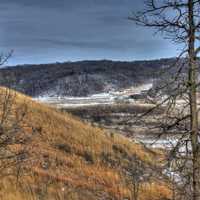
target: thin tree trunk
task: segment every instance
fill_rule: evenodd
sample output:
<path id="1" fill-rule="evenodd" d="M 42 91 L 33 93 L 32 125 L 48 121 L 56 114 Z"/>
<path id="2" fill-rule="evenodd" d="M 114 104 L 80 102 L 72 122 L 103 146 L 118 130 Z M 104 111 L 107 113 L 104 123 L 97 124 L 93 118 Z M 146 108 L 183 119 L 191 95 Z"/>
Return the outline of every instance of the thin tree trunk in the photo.
<path id="1" fill-rule="evenodd" d="M 198 140 L 198 121 L 197 100 L 197 88 L 196 90 L 197 82 L 197 68 L 196 64 L 195 45 L 195 35 L 194 14 L 194 9 L 193 0 L 188 0 L 189 18 L 189 25 L 190 29 L 189 34 L 189 86 L 190 108 L 190 112 L 191 118 L 190 116 L 191 134 L 192 154 L 193 158 L 192 159 L 193 163 L 192 170 L 192 174 L 193 180 L 192 185 L 193 193 L 192 200 L 200 200 L 200 196 L 199 179 L 199 163 Z"/>

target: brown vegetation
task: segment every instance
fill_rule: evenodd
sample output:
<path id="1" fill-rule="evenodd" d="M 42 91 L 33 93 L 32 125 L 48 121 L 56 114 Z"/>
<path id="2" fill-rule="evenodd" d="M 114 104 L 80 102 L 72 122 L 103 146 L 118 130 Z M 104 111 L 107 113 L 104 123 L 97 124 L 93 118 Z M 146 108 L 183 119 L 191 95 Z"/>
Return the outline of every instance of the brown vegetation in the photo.
<path id="1" fill-rule="evenodd" d="M 155 169 L 159 172 L 159 165 L 154 163 L 159 163 L 160 157 L 159 153 L 147 152 L 142 146 L 133 143 L 122 136 L 116 135 L 111 135 L 105 131 L 97 128 L 92 127 L 78 120 L 69 114 L 63 113 L 53 108 L 35 102 L 29 97 L 16 93 L 13 108 L 17 108 L 26 107 L 26 115 L 20 123 L 21 130 L 23 133 L 18 143 L 8 145 L 11 152 L 16 154 L 23 150 L 24 154 L 19 165 L 12 165 L 6 168 L 6 172 L 13 172 L 1 179 L 0 199 L 8 200 L 39 199 L 98 199 L 133 199 L 132 194 L 133 182 L 131 176 L 140 173 L 139 177 L 143 178 L 140 183 L 139 200 L 153 200 L 170 199 L 171 193 L 167 186 L 167 181 L 160 181 L 160 176 L 155 177 L 154 173 Z M 24 109 L 17 109 L 18 117 Z M 0 92 L 6 92 L 6 88 L 1 88 Z M 138 162 L 141 168 L 135 167 Z M 16 120 L 15 116 L 12 120 Z"/>

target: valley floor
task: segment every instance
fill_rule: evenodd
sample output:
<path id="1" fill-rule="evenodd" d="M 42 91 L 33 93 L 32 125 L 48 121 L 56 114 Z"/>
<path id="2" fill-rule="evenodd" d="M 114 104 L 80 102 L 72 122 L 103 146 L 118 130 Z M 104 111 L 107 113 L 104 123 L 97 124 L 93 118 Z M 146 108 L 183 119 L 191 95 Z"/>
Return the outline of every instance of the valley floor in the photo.
<path id="1" fill-rule="evenodd" d="M 38 98 L 38 100 L 49 104 L 57 107 L 65 111 L 77 116 L 83 120 L 90 123 L 95 126 L 109 130 L 111 132 L 117 132 L 127 137 L 136 142 L 141 143 L 149 147 L 158 148 L 162 148 L 166 149 L 171 148 L 175 145 L 178 139 L 178 135 L 160 135 L 150 128 L 154 125 L 159 117 L 161 117 L 162 113 L 155 113 L 149 116 L 145 120 L 136 120 L 136 116 L 141 113 L 146 111 L 155 105 L 147 103 L 143 100 L 131 100 L 126 98 L 126 96 L 122 96 L 121 101 L 116 102 L 117 97 L 119 101 L 119 93 L 103 93 L 87 97 L 70 97 L 60 98 L 58 97 Z"/>

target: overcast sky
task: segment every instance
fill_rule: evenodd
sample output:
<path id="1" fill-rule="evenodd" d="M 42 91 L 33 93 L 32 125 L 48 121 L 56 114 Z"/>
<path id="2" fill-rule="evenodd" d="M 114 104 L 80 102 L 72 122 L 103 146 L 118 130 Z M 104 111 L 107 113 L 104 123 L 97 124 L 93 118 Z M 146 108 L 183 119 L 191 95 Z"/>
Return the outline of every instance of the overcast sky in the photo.
<path id="1" fill-rule="evenodd" d="M 177 48 L 157 35 L 155 36 L 152 31 L 144 28 L 138 27 L 131 21 L 127 19 L 131 12 L 143 7 L 143 0 L 0 0 L 0 50 L 5 53 L 12 49 L 14 50 L 14 55 L 9 61 L 9 65 L 28 63 L 43 63 L 69 61 L 91 59 L 133 60 L 144 59 L 152 59 L 164 57 L 171 57 L 175 56 L 177 52 Z"/>

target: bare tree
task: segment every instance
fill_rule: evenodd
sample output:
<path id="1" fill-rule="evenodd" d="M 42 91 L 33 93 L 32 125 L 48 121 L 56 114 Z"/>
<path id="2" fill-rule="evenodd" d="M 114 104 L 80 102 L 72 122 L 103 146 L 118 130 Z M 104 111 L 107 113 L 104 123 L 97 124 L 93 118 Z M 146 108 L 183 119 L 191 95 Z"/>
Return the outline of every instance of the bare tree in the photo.
<path id="1" fill-rule="evenodd" d="M 0 66 L 3 66 L 6 62 L 7 64 L 7 62 L 12 55 L 14 51 L 12 49 L 9 53 L 5 54 L 1 53 L 0 56 Z"/>
<path id="2" fill-rule="evenodd" d="M 28 111 L 25 101 L 24 103 L 22 99 L 22 103 L 17 102 L 17 94 L 13 91 L 7 88 L 0 88 L 0 176 L 15 175 L 10 173 L 12 168 L 18 170 L 13 170 L 19 175 L 19 169 L 21 165 L 26 159 L 26 153 L 27 153 L 25 144 L 31 139 L 31 132 L 30 134 L 25 131 L 28 126 L 25 120 Z"/>
<path id="3" fill-rule="evenodd" d="M 32 126 L 32 125 L 27 123 L 26 118 L 28 114 L 28 109 L 26 100 L 22 98 L 20 99 L 19 95 L 14 91 L 8 88 L 0 87 L 0 178 L 9 175 L 13 175 L 16 177 L 19 175 L 21 164 L 26 161 L 28 151 L 26 143 L 30 142 L 31 138 L 36 131 Z M 12 51 L 7 54 L 0 54 L 0 66 L 4 65 L 12 55 L 13 51 Z"/>
<path id="4" fill-rule="evenodd" d="M 171 71 L 170 80 L 165 84 L 163 84 L 156 89 L 159 91 L 171 87 L 169 95 L 156 105 L 154 109 L 160 106 L 164 106 L 166 109 L 163 116 L 162 123 L 161 120 L 159 128 L 164 133 L 168 132 L 172 130 L 177 131 L 182 134 L 181 136 L 171 152 L 169 159 L 179 160 L 179 163 L 186 168 L 192 168 L 190 178 L 189 184 L 191 187 L 192 197 L 189 198 L 195 200 L 200 200 L 200 166 L 199 143 L 198 102 L 197 103 L 198 85 L 199 87 L 198 78 L 198 54 L 200 50 L 198 43 L 200 39 L 200 0 L 145 0 L 145 9 L 130 16 L 130 19 L 135 21 L 139 25 L 156 29 L 156 33 L 161 33 L 166 38 L 177 44 L 181 45 L 183 49 L 177 59 L 173 66 L 168 67 Z M 184 145 L 186 147 L 189 142 L 189 149 L 186 149 L 184 153 L 180 151 L 180 147 Z M 182 99 L 186 102 L 180 106 L 177 105 L 177 101 Z M 184 157 L 186 161 L 182 162 Z"/>

